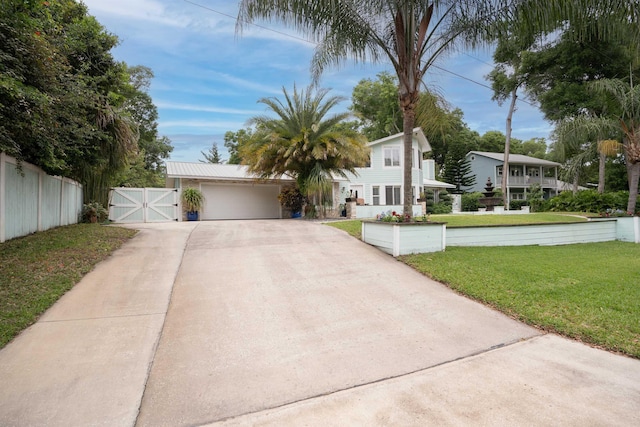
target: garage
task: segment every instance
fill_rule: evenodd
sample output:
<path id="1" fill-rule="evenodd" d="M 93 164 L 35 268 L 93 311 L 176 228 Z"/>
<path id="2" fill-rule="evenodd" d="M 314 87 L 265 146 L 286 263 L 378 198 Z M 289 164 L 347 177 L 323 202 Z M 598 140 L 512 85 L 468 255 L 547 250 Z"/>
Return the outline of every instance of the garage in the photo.
<path id="1" fill-rule="evenodd" d="M 205 200 L 203 211 L 201 215 L 201 220 L 240 219 L 272 219 L 281 217 L 280 206 L 277 198 L 280 191 L 280 186 L 271 184 L 247 184 L 203 183 L 201 187 Z"/>
<path id="2" fill-rule="evenodd" d="M 178 189 L 189 187 L 197 188 L 201 190 L 205 200 L 203 208 L 199 215 L 200 220 L 253 219 L 274 219 L 282 217 L 281 207 L 277 198 L 283 185 L 291 185 L 296 182 L 287 176 L 267 180 L 259 179 L 248 171 L 247 166 L 240 165 L 166 161 L 167 173 L 166 187 Z M 186 215 L 183 209 L 182 220 L 186 220 Z"/>

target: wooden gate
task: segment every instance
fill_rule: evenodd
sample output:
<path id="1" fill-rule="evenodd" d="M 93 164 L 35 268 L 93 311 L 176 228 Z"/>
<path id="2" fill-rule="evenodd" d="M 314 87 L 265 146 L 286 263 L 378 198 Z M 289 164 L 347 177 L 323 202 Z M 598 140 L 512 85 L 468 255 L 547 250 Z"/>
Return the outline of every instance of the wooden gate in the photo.
<path id="1" fill-rule="evenodd" d="M 115 222 L 123 223 L 142 222 L 159 222 L 178 221 L 179 216 L 178 197 L 178 189 L 154 188 L 129 188 L 121 187 L 119 188 L 112 188 L 110 195 L 109 214 L 109 219 Z"/>

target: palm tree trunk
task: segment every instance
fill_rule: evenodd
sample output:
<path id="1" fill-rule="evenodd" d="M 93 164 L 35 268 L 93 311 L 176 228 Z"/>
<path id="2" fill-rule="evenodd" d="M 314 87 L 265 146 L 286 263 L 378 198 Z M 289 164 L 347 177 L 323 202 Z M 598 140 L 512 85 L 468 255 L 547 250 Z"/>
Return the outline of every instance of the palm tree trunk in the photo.
<path id="1" fill-rule="evenodd" d="M 604 192 L 605 182 L 605 172 L 606 156 L 607 158 L 606 153 L 600 152 L 599 155 L 599 170 L 598 189 L 598 193 L 602 194 Z"/>
<path id="2" fill-rule="evenodd" d="M 502 174 L 501 187 L 504 206 L 508 211 L 509 207 L 507 188 L 509 173 L 509 165 L 510 143 L 512 128 L 512 118 L 517 98 L 517 87 L 515 87 L 511 94 L 511 101 L 509 110 L 506 121 L 506 135 L 503 167 Z"/>
<path id="3" fill-rule="evenodd" d="M 628 178 L 629 190 L 629 196 L 627 208 L 627 212 L 631 214 L 636 213 L 636 204 L 638 195 L 638 191 L 640 176 L 640 163 L 632 163 L 628 162 L 627 165 Z"/>
<path id="4" fill-rule="evenodd" d="M 404 152 L 403 179 L 403 215 L 413 215 L 412 208 L 413 201 L 412 190 L 412 157 L 413 135 L 413 130 L 415 123 L 415 111 L 413 105 L 408 105 L 403 112 L 403 130 L 404 136 L 403 140 Z"/>

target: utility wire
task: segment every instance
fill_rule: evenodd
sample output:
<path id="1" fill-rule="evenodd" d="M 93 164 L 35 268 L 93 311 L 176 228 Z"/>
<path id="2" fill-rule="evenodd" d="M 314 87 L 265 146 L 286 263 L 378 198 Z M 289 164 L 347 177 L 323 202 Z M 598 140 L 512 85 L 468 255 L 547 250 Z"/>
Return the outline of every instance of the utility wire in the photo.
<path id="1" fill-rule="evenodd" d="M 241 21 L 236 17 L 190 0 L 182 0 L 185 2 L 201 8 L 232 19 L 244 23 L 281 35 L 317 46 L 318 43 L 290 34 L 283 32 L 264 26 L 247 21 Z M 462 75 L 433 64 L 431 65 L 433 67 L 462 79 L 466 80 L 479 86 L 489 89 L 493 91 L 493 88 L 483 83 L 478 82 L 472 79 Z M 484 61 L 476 57 L 463 52 L 467 56 L 487 65 L 493 66 L 494 65 Z M 538 107 L 536 105 L 523 99 L 518 96 L 517 101 L 522 102 L 534 107 Z"/>

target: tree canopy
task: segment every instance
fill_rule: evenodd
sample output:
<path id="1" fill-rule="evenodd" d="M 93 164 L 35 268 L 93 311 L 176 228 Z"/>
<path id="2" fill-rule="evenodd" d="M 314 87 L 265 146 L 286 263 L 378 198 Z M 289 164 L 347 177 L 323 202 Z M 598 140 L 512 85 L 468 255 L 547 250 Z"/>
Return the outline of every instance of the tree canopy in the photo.
<path id="1" fill-rule="evenodd" d="M 143 121 L 143 115 L 137 116 L 132 112 L 140 112 L 133 99 L 127 104 L 128 96 L 140 96 L 145 91 L 131 83 L 126 64 L 114 60 L 111 51 L 118 43 L 117 37 L 107 32 L 87 11 L 86 6 L 73 0 L 50 0 L 45 2 L 29 0 L 4 0 L 0 12 L 0 146 L 0 150 L 22 161 L 26 161 L 41 167 L 49 173 L 74 178 L 83 184 L 85 201 L 97 200 L 106 205 L 106 193 L 110 185 L 115 183 L 138 153 L 140 140 L 151 142 L 154 127 Z M 162 156 L 145 144 L 146 154 L 145 162 L 155 163 L 153 156 Z M 159 152 L 167 152 L 167 140 Z M 156 110 L 146 108 L 152 115 Z"/>

